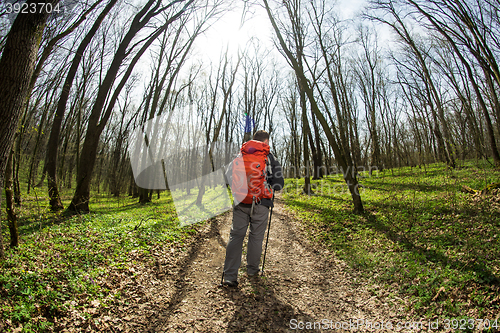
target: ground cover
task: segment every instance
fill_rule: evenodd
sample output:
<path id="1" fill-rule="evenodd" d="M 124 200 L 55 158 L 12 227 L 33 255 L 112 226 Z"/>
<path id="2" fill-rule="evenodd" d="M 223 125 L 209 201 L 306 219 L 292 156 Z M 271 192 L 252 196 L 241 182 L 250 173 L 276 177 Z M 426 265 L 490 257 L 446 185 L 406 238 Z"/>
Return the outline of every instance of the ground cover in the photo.
<path id="1" fill-rule="evenodd" d="M 489 319 L 491 328 L 499 314 L 500 221 L 498 193 L 472 195 L 461 191 L 464 185 L 477 190 L 498 181 L 500 173 L 488 167 L 479 168 L 472 164 L 463 164 L 459 169 L 450 170 L 441 165 L 398 169 L 361 175 L 362 195 L 366 213 L 358 215 L 351 213 L 352 205 L 341 176 L 330 176 L 321 181 L 314 181 L 315 194 L 312 198 L 299 193 L 304 180 L 287 180 L 285 194 L 278 196 L 271 235 L 265 277 L 253 284 L 241 273 L 241 288 L 235 291 L 217 289 L 231 220 L 231 214 L 224 214 L 204 223 L 180 228 L 171 197 L 165 194 L 148 205 L 137 205 L 137 199 L 108 197 L 94 193 L 89 214 L 78 216 L 50 213 L 46 200 L 40 199 L 40 193 L 24 198 L 23 206 L 18 209 L 21 243 L 18 249 L 7 251 L 7 257 L 0 267 L 0 330 L 32 332 L 53 331 L 125 331 L 130 332 L 161 331 L 165 327 L 196 331 L 216 331 L 246 328 L 250 333 L 269 330 L 289 332 L 288 325 L 294 317 L 313 322 L 324 318 L 343 320 L 358 318 L 374 321 L 380 320 L 461 319 Z M 263 308 L 274 309 L 272 321 L 267 320 L 262 312 Z M 263 319 L 255 320 L 254 308 Z M 66 206 L 70 198 L 69 194 L 64 198 Z M 256 289 L 262 295 L 253 298 Z M 9 238 L 4 227 L 4 240 Z"/>
<path id="2" fill-rule="evenodd" d="M 341 175 L 329 176 L 322 180 L 313 181 L 314 196 L 302 195 L 303 180 L 290 179 L 286 181 L 285 202 L 303 221 L 311 239 L 322 244 L 349 265 L 350 269 L 370 280 L 373 295 L 391 294 L 394 298 L 411 296 L 411 302 L 407 307 L 410 316 L 424 316 L 429 318 L 488 319 L 500 324 L 500 197 L 496 191 L 483 195 L 473 195 L 461 192 L 463 185 L 479 190 L 491 183 L 497 183 L 500 178 L 500 172 L 486 166 L 479 167 L 471 163 L 465 163 L 456 170 L 446 169 L 444 165 L 437 164 L 419 168 L 405 168 L 360 174 L 361 193 L 365 209 L 365 214 L 352 214 L 352 202 Z"/>
<path id="3" fill-rule="evenodd" d="M 18 248 L 7 250 L 5 260 L 0 263 L 0 330 L 22 326 L 24 332 L 41 331 L 53 328 L 55 323 L 72 311 L 79 311 L 89 318 L 92 314 L 83 310 L 97 304 L 102 307 L 111 306 L 122 297 L 121 292 L 114 289 L 110 278 L 137 265 L 137 257 L 147 265 L 154 265 L 155 260 L 154 251 L 163 251 L 170 246 L 183 250 L 185 240 L 196 233 L 196 228 L 191 226 L 180 228 L 171 197 L 163 193 L 161 198 L 147 205 L 139 205 L 136 198 L 115 198 L 94 194 L 90 206 L 92 213 L 83 215 L 69 215 L 65 213 L 51 213 L 48 208 L 48 202 L 39 198 L 40 194 L 23 198 L 23 205 L 17 209 L 21 242 Z M 9 239 L 7 228 L 3 228 L 5 241 Z M 66 206 L 69 202 L 69 195 L 64 202 Z"/>

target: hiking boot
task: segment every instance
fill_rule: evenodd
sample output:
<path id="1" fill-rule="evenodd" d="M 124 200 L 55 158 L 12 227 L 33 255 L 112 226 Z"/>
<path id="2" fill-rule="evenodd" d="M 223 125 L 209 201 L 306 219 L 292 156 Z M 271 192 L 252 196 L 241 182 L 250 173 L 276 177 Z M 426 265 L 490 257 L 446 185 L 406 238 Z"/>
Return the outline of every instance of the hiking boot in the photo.
<path id="1" fill-rule="evenodd" d="M 250 277 L 255 277 L 259 275 L 261 271 L 260 272 L 260 268 L 258 271 L 252 274 L 251 274 L 247 272 L 247 275 Z"/>
<path id="2" fill-rule="evenodd" d="M 237 281 L 233 281 L 225 280 L 224 279 L 223 286 L 232 287 L 236 287 L 238 286 L 238 282 Z"/>

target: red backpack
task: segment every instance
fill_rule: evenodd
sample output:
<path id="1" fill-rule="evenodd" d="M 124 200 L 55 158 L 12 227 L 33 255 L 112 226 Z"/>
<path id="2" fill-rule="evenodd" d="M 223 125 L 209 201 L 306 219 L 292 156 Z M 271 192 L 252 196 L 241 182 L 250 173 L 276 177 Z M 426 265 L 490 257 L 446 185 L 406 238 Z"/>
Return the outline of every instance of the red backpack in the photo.
<path id="1" fill-rule="evenodd" d="M 232 184 L 231 189 L 235 200 L 235 204 L 241 203 L 248 204 L 259 201 L 264 198 L 272 199 L 272 190 L 266 180 L 266 167 L 269 162 L 267 157 L 270 150 L 270 146 L 260 141 L 250 140 L 242 145 L 241 152 L 233 162 L 232 169 Z"/>

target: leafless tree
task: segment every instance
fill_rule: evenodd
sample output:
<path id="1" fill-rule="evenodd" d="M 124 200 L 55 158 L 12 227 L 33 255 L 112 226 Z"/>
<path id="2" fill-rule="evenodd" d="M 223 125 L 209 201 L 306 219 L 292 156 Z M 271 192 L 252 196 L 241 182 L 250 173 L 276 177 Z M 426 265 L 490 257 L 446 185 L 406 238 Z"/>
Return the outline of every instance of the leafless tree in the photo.
<path id="1" fill-rule="evenodd" d="M 455 161 L 453 141 L 445 114 L 445 110 L 443 106 L 443 102 L 431 72 L 427 55 L 421 44 L 420 46 L 408 29 L 400 14 L 394 5 L 393 0 L 371 0 L 373 7 L 388 12 L 394 21 L 388 19 L 383 17 L 370 14 L 364 16 L 387 25 L 393 29 L 404 43 L 406 43 L 413 54 L 423 74 L 426 86 L 427 86 L 430 98 L 429 100 L 436 109 L 439 122 L 435 124 L 436 128 L 436 133 L 443 133 L 443 138 L 446 162 L 451 167 L 455 167 Z M 436 126 L 440 127 L 439 131 Z"/>
<path id="2" fill-rule="evenodd" d="M 34 14 L 26 14 L 20 13 L 15 20 L 7 36 L 0 61 L 0 105 L 2 105 L 0 112 L 0 136 L 2 139 L 0 145 L 0 188 L 3 188 L 3 181 L 6 167 L 13 141 L 16 128 L 29 93 L 29 85 L 34 69 L 37 54 L 41 38 L 45 25 L 50 13 L 46 12 L 42 12 Z M 0 259 L 4 256 L 2 237 L 0 235 Z M 48 0 L 47 3 L 54 4 L 59 0 Z M 32 0 L 28 0 L 28 4 L 36 2 Z"/>
<path id="3" fill-rule="evenodd" d="M 382 110 L 379 109 L 381 97 L 381 90 L 383 79 L 381 69 L 383 65 L 381 57 L 381 51 L 377 43 L 377 34 L 373 31 L 369 31 L 367 27 L 360 26 L 359 31 L 359 42 L 361 45 L 361 51 L 362 55 L 358 58 L 356 69 L 361 98 L 364 104 L 371 145 L 371 159 L 369 167 L 370 175 L 372 172 L 372 166 L 378 169 L 383 169 L 379 133 L 378 119 Z"/>
<path id="4" fill-rule="evenodd" d="M 344 174 L 344 178 L 350 191 L 354 205 L 355 212 L 363 212 L 363 207 L 360 194 L 358 190 L 358 181 L 350 157 L 346 156 L 342 150 L 338 140 L 332 132 L 330 126 L 318 107 L 312 86 L 306 76 L 304 68 L 300 64 L 297 58 L 297 54 L 292 53 L 288 43 L 284 39 L 281 30 L 278 26 L 275 13 L 273 14 L 267 0 L 263 1 L 270 20 L 279 42 L 279 45 L 296 74 L 300 87 L 306 94 L 312 110 L 320 123 L 334 152 L 337 162 Z M 296 18 L 290 16 L 288 19 L 292 21 Z"/>
<path id="5" fill-rule="evenodd" d="M 466 2 L 462 3 L 457 1 L 444 2 L 440 1 L 431 1 L 435 6 L 434 11 L 440 14 L 435 16 L 429 11 L 415 1 L 407 0 L 412 6 L 429 21 L 433 29 L 440 33 L 447 42 L 466 70 L 467 76 L 474 90 L 485 120 L 493 158 L 496 165 L 500 167 L 500 156 L 497 146 L 492 122 L 490 118 L 488 109 L 484 100 L 472 67 L 469 62 L 463 54 L 461 49 L 458 44 L 464 45 L 478 61 L 484 73 L 486 81 L 497 117 L 497 124 L 500 117 L 500 104 L 497 95 L 497 91 L 493 84 L 493 79 L 500 85 L 500 76 L 497 63 L 493 53 L 486 39 L 490 31 L 485 25 L 483 21 L 473 15 L 473 10 Z M 439 19 L 441 15 L 451 19 L 454 25 L 452 25 Z M 480 1 L 476 4 L 481 7 Z M 453 30 L 454 26 L 457 30 Z"/>
<path id="6" fill-rule="evenodd" d="M 104 129 L 120 94 L 138 61 L 149 47 L 169 26 L 183 15 L 193 4 L 194 0 L 177 0 L 164 5 L 158 0 L 149 0 L 135 16 L 128 30 L 119 44 L 112 61 L 101 84 L 89 118 L 85 139 L 82 149 L 75 193 L 68 209 L 74 211 L 89 212 L 89 204 L 91 175 L 95 165 L 100 136 Z M 164 22 L 149 35 L 143 43 L 131 45 L 137 34 L 154 18 L 163 13 L 167 14 Z M 132 51 L 140 46 L 139 50 L 134 55 L 120 81 L 108 99 L 110 93 L 123 62 Z"/>
<path id="7" fill-rule="evenodd" d="M 57 106 L 55 117 L 53 121 L 47 146 L 47 155 L 45 161 L 45 167 L 48 177 L 48 188 L 51 210 L 58 210 L 63 209 L 59 194 L 56 167 L 57 167 L 58 149 L 61 125 L 65 115 L 66 106 L 69 98 L 71 86 L 72 86 L 79 66 L 86 49 L 95 35 L 101 24 L 105 18 L 117 2 L 117 0 L 110 0 L 109 2 L 99 15 L 90 29 L 78 47 L 72 61 L 71 66 L 66 77 L 60 97 Z"/>

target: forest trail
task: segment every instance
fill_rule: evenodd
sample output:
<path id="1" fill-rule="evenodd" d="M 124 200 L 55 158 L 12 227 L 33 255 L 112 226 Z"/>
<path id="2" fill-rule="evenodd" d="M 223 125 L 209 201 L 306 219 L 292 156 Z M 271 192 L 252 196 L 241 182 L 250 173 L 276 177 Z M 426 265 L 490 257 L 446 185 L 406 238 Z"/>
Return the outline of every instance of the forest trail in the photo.
<path id="1" fill-rule="evenodd" d="M 225 248 L 231 225 L 232 211 L 211 220 L 194 237 L 187 251 L 177 251 L 176 262 L 164 253 L 160 256 L 154 268 L 135 267 L 141 274 L 135 275 L 135 281 L 121 281 L 124 297 L 127 301 L 121 306 L 100 312 L 97 325 L 90 325 L 95 331 L 122 332 L 274 332 L 321 331 L 293 329 L 297 325 L 324 321 L 323 325 L 337 332 L 348 331 L 382 331 L 366 327 L 366 322 L 379 323 L 391 321 L 394 327 L 398 322 L 404 322 L 405 314 L 402 305 L 394 305 L 385 297 L 374 296 L 368 291 L 369 287 L 348 273 L 346 264 L 309 243 L 293 214 L 287 211 L 279 195 L 275 202 L 271 225 L 264 277 L 248 277 L 243 269 L 240 270 L 238 288 L 219 287 L 225 254 Z M 355 324 L 357 320 L 363 320 L 365 324 L 356 330 L 351 326 L 348 330 L 335 329 L 335 323 L 347 325 L 350 321 Z M 407 331 L 416 332 L 420 330 L 393 330 L 384 331 Z M 244 257 L 241 268 L 247 266 Z"/>
<path id="2" fill-rule="evenodd" d="M 222 268 L 225 256 L 225 246 L 229 236 L 232 214 L 229 212 L 217 218 L 201 239 L 197 249 L 186 261 L 181 276 L 184 280 L 177 286 L 182 288 L 175 293 L 168 305 L 159 311 L 156 316 L 150 318 L 149 332 L 290 332 L 297 322 L 318 322 L 323 319 L 332 320 L 333 323 L 358 319 L 374 322 L 386 322 L 390 320 L 394 323 L 403 320 L 402 310 L 390 306 L 386 300 L 371 296 L 364 286 L 345 272 L 345 264 L 339 260 L 327 259 L 309 245 L 292 215 L 285 210 L 282 200 L 278 198 L 273 212 L 264 277 L 248 277 L 244 269 L 240 269 L 239 288 L 221 288 L 217 286 L 220 282 Z M 243 259 L 242 268 L 247 265 Z"/>

